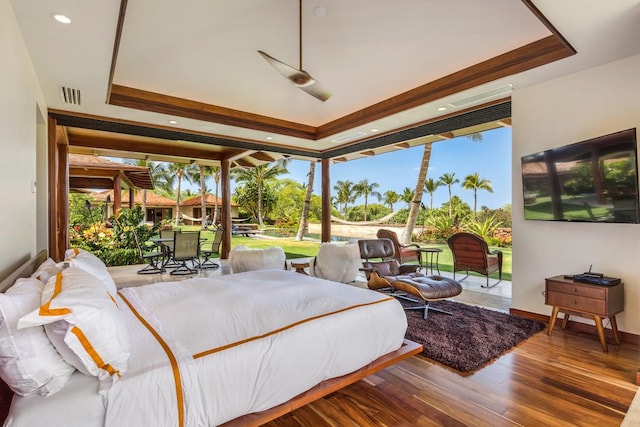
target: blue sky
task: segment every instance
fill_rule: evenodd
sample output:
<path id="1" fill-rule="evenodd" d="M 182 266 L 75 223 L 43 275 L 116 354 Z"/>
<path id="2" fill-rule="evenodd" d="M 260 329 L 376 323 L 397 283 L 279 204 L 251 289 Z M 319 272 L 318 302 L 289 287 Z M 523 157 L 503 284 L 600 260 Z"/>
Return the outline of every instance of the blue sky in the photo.
<path id="1" fill-rule="evenodd" d="M 511 203 L 511 128 L 499 128 L 481 133 L 484 139 L 479 143 L 463 137 L 433 143 L 427 178 L 437 179 L 445 173 L 454 173 L 460 183 L 452 185 L 452 194 L 458 196 L 473 209 L 473 191 L 463 189 L 461 183 L 467 175 L 478 172 L 480 177 L 491 181 L 494 192 L 478 191 L 478 210 L 482 205 L 495 209 Z M 382 194 L 386 191 L 392 190 L 402 194 L 405 187 L 415 188 L 418 173 L 424 149 L 420 146 L 413 148 L 331 165 L 331 186 L 333 195 L 333 187 L 338 180 L 356 182 L 366 179 L 371 183 L 375 182 L 381 186 L 376 190 Z M 308 161 L 294 161 L 288 167 L 290 174 L 284 176 L 306 184 L 309 165 Z M 437 207 L 448 201 L 448 190 L 446 185 L 438 188 L 434 194 L 433 207 Z M 318 164 L 316 168 L 316 176 L 313 190 L 315 195 L 321 193 L 321 169 Z M 428 206 L 430 201 L 429 195 L 425 194 L 422 201 Z M 364 204 L 364 199 L 356 201 L 356 204 Z M 369 203 L 378 202 L 370 198 Z"/>

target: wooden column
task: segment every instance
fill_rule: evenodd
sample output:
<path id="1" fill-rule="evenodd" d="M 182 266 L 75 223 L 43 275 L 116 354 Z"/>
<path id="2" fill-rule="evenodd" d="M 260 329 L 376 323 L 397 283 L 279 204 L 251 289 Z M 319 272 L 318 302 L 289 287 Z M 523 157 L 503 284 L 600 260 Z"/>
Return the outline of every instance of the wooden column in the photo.
<path id="1" fill-rule="evenodd" d="M 121 177 L 118 175 L 114 177 L 113 184 L 114 195 L 113 202 L 113 214 L 115 215 L 122 206 L 122 190 Z M 108 207 L 107 212 L 108 214 Z"/>
<path id="2" fill-rule="evenodd" d="M 68 161 L 68 141 L 62 128 L 57 126 L 57 121 L 49 116 L 48 121 L 48 170 L 49 192 L 49 227 L 48 246 L 49 256 L 56 261 L 62 261 L 68 245 L 69 212 L 68 214 L 69 202 L 68 198 L 69 190 Z"/>
<path id="3" fill-rule="evenodd" d="M 321 232 L 321 242 L 331 242 L 331 191 L 330 168 L 330 159 L 321 159 L 322 171 L 322 180 L 321 184 L 322 188 L 322 209 Z"/>
<path id="4" fill-rule="evenodd" d="M 232 225 L 231 214 L 230 171 L 230 160 L 226 159 L 221 161 L 221 196 L 222 200 L 221 213 L 221 225 L 223 228 L 223 235 L 221 244 L 220 259 L 227 259 L 231 248 Z"/>
<path id="5" fill-rule="evenodd" d="M 133 209 L 134 207 L 134 196 L 135 196 L 133 187 L 130 187 L 129 190 L 129 209 Z M 146 221 L 146 212 L 144 212 L 144 221 Z"/>

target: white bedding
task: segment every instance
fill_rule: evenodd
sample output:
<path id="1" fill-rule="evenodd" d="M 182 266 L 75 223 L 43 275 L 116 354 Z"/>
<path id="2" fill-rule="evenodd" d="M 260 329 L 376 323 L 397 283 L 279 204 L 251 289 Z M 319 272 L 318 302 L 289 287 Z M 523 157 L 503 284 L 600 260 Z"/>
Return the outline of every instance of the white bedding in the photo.
<path id="1" fill-rule="evenodd" d="M 121 290 L 119 303 L 125 314 L 133 345 L 128 371 L 108 392 L 104 414 L 104 426 L 211 426 L 220 424 L 245 414 L 270 408 L 286 401 L 326 379 L 346 374 L 401 346 L 406 328 L 406 317 L 398 301 L 379 293 L 282 270 L 262 270 L 212 278 L 197 278 Z M 40 412 L 47 425 L 83 426 L 102 425 L 101 419 L 92 408 L 93 422 L 80 423 L 54 418 L 50 406 L 31 403 L 50 399 L 60 416 L 84 407 L 84 399 L 96 406 L 97 380 L 83 381 L 85 392 L 71 397 L 57 394 L 47 398 L 30 399 L 28 410 L 21 397 L 16 397 L 6 425 L 12 427 L 33 426 L 34 412 Z"/>

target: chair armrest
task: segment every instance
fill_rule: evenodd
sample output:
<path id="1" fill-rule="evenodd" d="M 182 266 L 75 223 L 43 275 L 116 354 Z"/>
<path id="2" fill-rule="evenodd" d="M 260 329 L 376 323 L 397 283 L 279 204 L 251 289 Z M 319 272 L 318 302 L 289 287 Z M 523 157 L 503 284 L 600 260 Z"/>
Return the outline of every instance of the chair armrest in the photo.
<path id="1" fill-rule="evenodd" d="M 417 249 L 421 247 L 417 244 L 400 244 L 401 247 L 406 248 L 415 248 Z"/>
<path id="2" fill-rule="evenodd" d="M 420 268 L 420 265 L 416 264 L 402 264 L 400 265 L 399 266 L 399 270 L 400 274 L 413 273 L 417 272 Z"/>
<path id="3" fill-rule="evenodd" d="M 369 267 L 362 267 L 358 269 L 360 270 L 358 271 L 369 272 L 373 272 L 377 273 L 377 270 L 375 268 Z"/>
<path id="4" fill-rule="evenodd" d="M 503 255 L 502 251 L 497 249 L 489 252 L 489 254 L 493 255 L 497 255 L 497 257 L 499 261 L 500 265 L 502 263 Z"/>

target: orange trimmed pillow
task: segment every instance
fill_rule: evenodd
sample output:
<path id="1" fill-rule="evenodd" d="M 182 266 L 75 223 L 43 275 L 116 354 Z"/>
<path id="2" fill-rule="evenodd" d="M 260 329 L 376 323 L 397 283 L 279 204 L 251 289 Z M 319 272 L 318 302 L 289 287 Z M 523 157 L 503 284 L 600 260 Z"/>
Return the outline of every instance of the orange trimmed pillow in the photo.
<path id="1" fill-rule="evenodd" d="M 22 395 L 38 394 L 44 396 L 53 394 L 61 389 L 67 383 L 75 369 L 64 360 L 49 340 L 44 329 L 41 325 L 21 329 L 17 328 L 18 319 L 39 307 L 44 283 L 34 278 L 18 279 L 5 293 L 0 293 L 0 376 L 15 393 Z"/>
<path id="2" fill-rule="evenodd" d="M 103 261 L 95 255 L 83 249 L 77 248 L 67 249 L 65 253 L 65 261 L 69 263 L 70 266 L 74 266 L 82 269 L 98 278 L 108 290 L 112 297 L 115 297 L 117 292 L 117 288 Z"/>
<path id="3" fill-rule="evenodd" d="M 105 288 L 101 281 L 81 268 L 69 267 L 49 280 L 42 291 L 40 308 L 22 317 L 17 324 L 19 328 L 44 325 L 49 339 L 67 362 L 82 372 L 100 378 L 100 392 L 107 390 L 126 370 L 131 348 L 130 339 L 126 324 L 116 300 Z"/>

